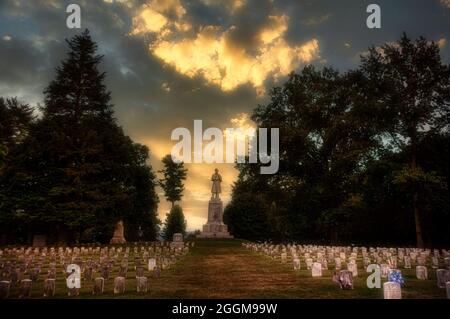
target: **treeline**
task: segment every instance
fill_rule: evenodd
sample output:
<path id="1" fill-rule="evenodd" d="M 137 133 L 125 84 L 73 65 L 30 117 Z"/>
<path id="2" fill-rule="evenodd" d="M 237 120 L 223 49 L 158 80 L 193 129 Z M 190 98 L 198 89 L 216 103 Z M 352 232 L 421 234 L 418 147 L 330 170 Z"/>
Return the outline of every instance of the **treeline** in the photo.
<path id="1" fill-rule="evenodd" d="M 49 242 L 108 242 L 117 221 L 123 220 L 125 225 L 125 237 L 129 240 L 154 240 L 158 235 L 160 223 L 156 214 L 158 199 L 155 188 L 158 182 L 152 168 L 148 165 L 149 153 L 147 146 L 136 143 L 126 136 L 114 117 L 109 93 L 103 83 L 106 75 L 97 69 L 103 57 L 96 54 L 97 47 L 87 31 L 67 41 L 70 48 L 67 57 L 56 70 L 56 77 L 45 90 L 45 103 L 40 108 L 40 116 L 36 118 L 30 106 L 22 104 L 15 99 L 0 99 L 0 233 L 2 243 L 30 243 L 34 234 L 46 234 Z"/>
<path id="2" fill-rule="evenodd" d="M 361 58 L 361 63 L 357 69 L 341 73 L 331 68 L 317 69 L 309 65 L 298 73 L 293 73 L 284 85 L 272 90 L 269 104 L 257 106 L 252 116 L 258 127 L 280 128 L 280 169 L 276 175 L 261 175 L 257 164 L 238 164 L 239 177 L 233 188 L 232 200 L 225 210 L 225 220 L 234 236 L 255 240 L 296 241 L 319 243 L 348 244 L 441 246 L 450 244 L 449 147 L 450 67 L 442 62 L 438 45 L 423 38 L 413 41 L 404 34 L 398 42 L 370 48 Z"/>

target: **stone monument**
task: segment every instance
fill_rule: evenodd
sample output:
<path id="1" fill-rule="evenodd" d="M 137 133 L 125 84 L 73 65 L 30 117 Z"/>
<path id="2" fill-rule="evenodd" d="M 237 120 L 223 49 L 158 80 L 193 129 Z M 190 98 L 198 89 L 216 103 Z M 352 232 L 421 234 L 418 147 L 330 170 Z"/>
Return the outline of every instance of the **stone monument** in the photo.
<path id="1" fill-rule="evenodd" d="M 173 236 L 173 240 L 170 245 L 173 248 L 183 248 L 184 246 L 183 238 L 183 234 L 181 233 L 174 233 Z"/>
<path id="2" fill-rule="evenodd" d="M 212 186 L 211 192 L 212 194 L 208 207 L 208 218 L 207 222 L 203 227 L 203 232 L 197 237 L 202 238 L 234 238 L 229 234 L 227 226 L 223 222 L 223 204 L 220 198 L 222 177 L 219 173 L 218 169 L 215 169 L 215 173 L 211 176 Z"/>
<path id="3" fill-rule="evenodd" d="M 121 220 L 116 224 L 113 236 L 110 241 L 110 244 L 125 244 L 126 242 L 124 235 L 124 228 L 123 221 Z"/>

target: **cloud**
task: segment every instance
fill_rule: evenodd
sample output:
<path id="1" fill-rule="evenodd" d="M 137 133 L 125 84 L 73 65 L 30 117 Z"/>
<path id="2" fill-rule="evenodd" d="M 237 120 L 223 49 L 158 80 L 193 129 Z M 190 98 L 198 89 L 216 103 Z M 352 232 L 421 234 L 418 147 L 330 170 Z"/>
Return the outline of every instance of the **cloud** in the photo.
<path id="1" fill-rule="evenodd" d="M 309 17 L 301 21 L 302 24 L 309 27 L 312 27 L 320 25 L 327 21 L 331 16 L 331 14 L 329 13 L 327 14 L 316 17 Z"/>
<path id="2" fill-rule="evenodd" d="M 285 76 L 301 65 L 319 59 L 319 41 L 313 38 L 303 43 L 291 44 L 283 37 L 288 28 L 288 15 L 269 14 L 263 25 L 251 35 L 254 39 L 256 46 L 250 50 L 243 45 L 241 41 L 236 41 L 236 34 L 239 34 L 240 26 L 234 24 L 227 27 L 212 25 L 196 26 L 196 32 L 190 32 L 192 27 L 186 18 L 187 10 L 177 1 L 172 1 L 170 6 L 160 6 L 153 0 L 148 4 L 144 5 L 133 20 L 133 26 L 130 35 L 154 34 L 155 38 L 149 45 L 149 50 L 151 54 L 173 68 L 179 73 L 191 78 L 202 77 L 210 84 L 216 85 L 225 92 L 231 91 L 242 85 L 250 84 L 260 95 L 265 92 L 265 81 L 270 78 L 275 79 Z M 175 12 L 171 19 L 167 12 Z"/>

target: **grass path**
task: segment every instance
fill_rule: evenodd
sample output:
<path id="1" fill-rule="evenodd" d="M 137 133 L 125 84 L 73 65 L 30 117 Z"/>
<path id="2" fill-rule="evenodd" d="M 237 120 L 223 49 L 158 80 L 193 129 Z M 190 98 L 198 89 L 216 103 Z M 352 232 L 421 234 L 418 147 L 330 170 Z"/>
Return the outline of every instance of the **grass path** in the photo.
<path id="1" fill-rule="evenodd" d="M 359 269 L 360 276 L 354 279 L 355 290 L 342 291 L 331 279 L 331 271 L 323 271 L 323 278 L 312 278 L 310 271 L 305 269 L 304 262 L 302 266 L 303 270 L 294 271 L 290 263 L 282 264 L 278 261 L 252 252 L 242 247 L 242 242 L 238 240 L 198 240 L 196 246 L 190 254 L 173 269 L 168 272 L 159 280 L 155 282 L 149 297 L 182 298 L 382 298 L 382 289 L 367 289 L 366 284 L 366 274 L 363 269 Z M 403 271 L 407 281 L 407 285 L 402 291 L 404 298 L 445 298 L 445 290 L 437 288 L 434 273 L 428 281 L 420 281 L 415 279 L 413 270 Z"/>

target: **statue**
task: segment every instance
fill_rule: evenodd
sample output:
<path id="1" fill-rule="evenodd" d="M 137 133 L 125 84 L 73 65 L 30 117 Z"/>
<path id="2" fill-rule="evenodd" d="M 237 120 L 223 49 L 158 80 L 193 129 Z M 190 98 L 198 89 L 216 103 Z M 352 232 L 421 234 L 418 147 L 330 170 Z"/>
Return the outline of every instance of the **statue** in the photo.
<path id="1" fill-rule="evenodd" d="M 208 204 L 208 216 L 207 223 L 203 227 L 203 232 L 197 237 L 202 238 L 233 238 L 233 236 L 229 234 L 227 226 L 223 222 L 223 204 L 220 198 L 222 177 L 219 173 L 219 170 L 216 168 L 214 173 L 211 178 L 212 184 L 211 192 L 212 194 L 211 199 Z"/>
<path id="2" fill-rule="evenodd" d="M 220 199 L 219 195 L 221 192 L 221 186 L 222 178 L 220 174 L 217 172 L 219 172 L 217 168 L 215 169 L 215 173 L 212 175 L 211 180 L 213 182 L 211 191 L 212 195 L 211 200 L 216 199 Z"/>

